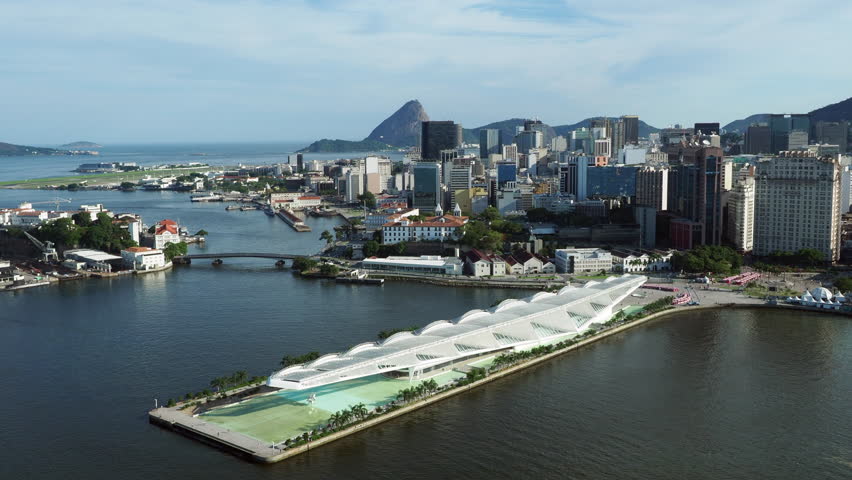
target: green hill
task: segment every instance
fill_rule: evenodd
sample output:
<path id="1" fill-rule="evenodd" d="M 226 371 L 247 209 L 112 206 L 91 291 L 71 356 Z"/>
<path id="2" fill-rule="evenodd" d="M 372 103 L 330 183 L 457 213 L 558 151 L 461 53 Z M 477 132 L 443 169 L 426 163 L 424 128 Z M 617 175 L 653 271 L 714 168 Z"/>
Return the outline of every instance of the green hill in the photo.
<path id="1" fill-rule="evenodd" d="M 17 156 L 40 155 L 60 155 L 67 154 L 67 151 L 48 148 L 25 146 L 0 142 L 0 156 Z"/>
<path id="2" fill-rule="evenodd" d="M 394 147 L 386 143 L 372 140 L 355 141 L 336 139 L 321 139 L 298 151 L 304 153 L 329 153 L 352 152 L 366 152 L 387 150 Z"/>

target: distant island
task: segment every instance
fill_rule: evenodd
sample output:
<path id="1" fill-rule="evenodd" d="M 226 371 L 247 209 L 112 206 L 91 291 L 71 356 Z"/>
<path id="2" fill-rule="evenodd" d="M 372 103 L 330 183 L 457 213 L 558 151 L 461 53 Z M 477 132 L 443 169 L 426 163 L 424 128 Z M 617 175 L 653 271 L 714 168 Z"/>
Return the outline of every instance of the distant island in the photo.
<path id="1" fill-rule="evenodd" d="M 368 139 L 357 141 L 353 141 L 337 139 L 323 139 L 313 143 L 298 152 L 313 153 L 328 153 L 351 152 L 363 152 L 387 150 L 393 148 L 390 144 Z"/>
<path id="2" fill-rule="evenodd" d="M 74 142 L 65 144 L 60 146 L 63 148 L 74 149 L 94 149 L 103 148 L 103 146 L 99 144 L 93 142 L 85 141 L 76 141 Z"/>

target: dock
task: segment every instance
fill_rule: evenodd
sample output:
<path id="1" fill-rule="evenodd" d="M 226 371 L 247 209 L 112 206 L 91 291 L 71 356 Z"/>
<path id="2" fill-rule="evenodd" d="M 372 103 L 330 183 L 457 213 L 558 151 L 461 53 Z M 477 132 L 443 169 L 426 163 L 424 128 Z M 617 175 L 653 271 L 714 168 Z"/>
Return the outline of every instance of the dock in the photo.
<path id="1" fill-rule="evenodd" d="M 310 232 L 311 228 L 305 224 L 303 220 L 296 216 L 292 211 L 285 209 L 281 209 L 277 212 L 277 216 L 283 220 L 295 230 L 298 232 Z"/>
<path id="2" fill-rule="evenodd" d="M 382 278 L 369 278 L 367 273 L 356 269 L 346 273 L 339 275 L 335 278 L 336 283 L 353 284 L 379 285 L 383 285 L 385 280 Z"/>

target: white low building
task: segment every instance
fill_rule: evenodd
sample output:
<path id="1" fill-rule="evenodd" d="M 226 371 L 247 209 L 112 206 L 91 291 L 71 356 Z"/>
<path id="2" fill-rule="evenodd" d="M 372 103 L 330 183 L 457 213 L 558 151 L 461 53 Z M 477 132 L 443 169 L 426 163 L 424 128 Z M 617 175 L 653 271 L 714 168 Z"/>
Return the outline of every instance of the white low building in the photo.
<path id="1" fill-rule="evenodd" d="M 385 258 L 369 258 L 362 261 L 362 267 L 365 269 L 404 273 L 436 274 L 453 275 L 461 275 L 463 270 L 463 264 L 462 260 L 454 257 L 424 256 L 417 257 L 409 256 L 392 256 Z"/>
<path id="2" fill-rule="evenodd" d="M 101 251 L 89 249 L 76 249 L 72 250 L 66 250 L 63 254 L 66 260 L 77 262 L 78 268 L 80 263 L 84 264 L 89 269 L 102 272 L 112 272 L 113 267 L 120 267 L 123 261 L 122 257 L 114 255 Z"/>
<path id="3" fill-rule="evenodd" d="M 166 265 L 166 261 L 163 251 L 146 247 L 130 247 L 120 252 L 125 265 L 134 270 L 141 271 L 154 270 L 162 268 Z"/>
<path id="4" fill-rule="evenodd" d="M 558 273 L 591 273 L 603 271 L 608 272 L 612 271 L 613 267 L 613 256 L 606 250 L 595 248 L 568 248 L 555 250 L 555 262 Z"/>
<path id="5" fill-rule="evenodd" d="M 464 225 L 468 222 L 468 217 L 448 215 L 429 217 L 422 221 L 414 222 L 406 218 L 402 218 L 387 223 L 382 226 L 382 243 L 387 245 L 403 242 L 430 241 L 446 241 L 459 239 L 462 235 Z"/>
<path id="6" fill-rule="evenodd" d="M 671 271 L 671 259 L 674 251 L 652 250 L 613 250 L 612 255 L 614 270 L 623 273 L 652 272 Z"/>

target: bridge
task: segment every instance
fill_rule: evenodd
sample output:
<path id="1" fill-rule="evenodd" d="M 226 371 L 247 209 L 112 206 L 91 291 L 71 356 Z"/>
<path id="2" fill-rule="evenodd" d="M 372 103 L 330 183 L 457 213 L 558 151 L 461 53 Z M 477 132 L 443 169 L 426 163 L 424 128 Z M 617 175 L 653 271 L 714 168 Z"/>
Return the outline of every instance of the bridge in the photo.
<path id="1" fill-rule="evenodd" d="M 218 264 L 222 263 L 222 258 L 260 258 L 277 260 L 276 265 L 285 265 L 287 260 L 292 261 L 297 258 L 308 257 L 311 255 L 280 254 L 278 253 L 243 253 L 208 253 L 177 256 L 173 257 L 173 262 L 177 264 L 190 264 L 192 260 L 210 259 L 214 259 L 214 263 Z"/>

